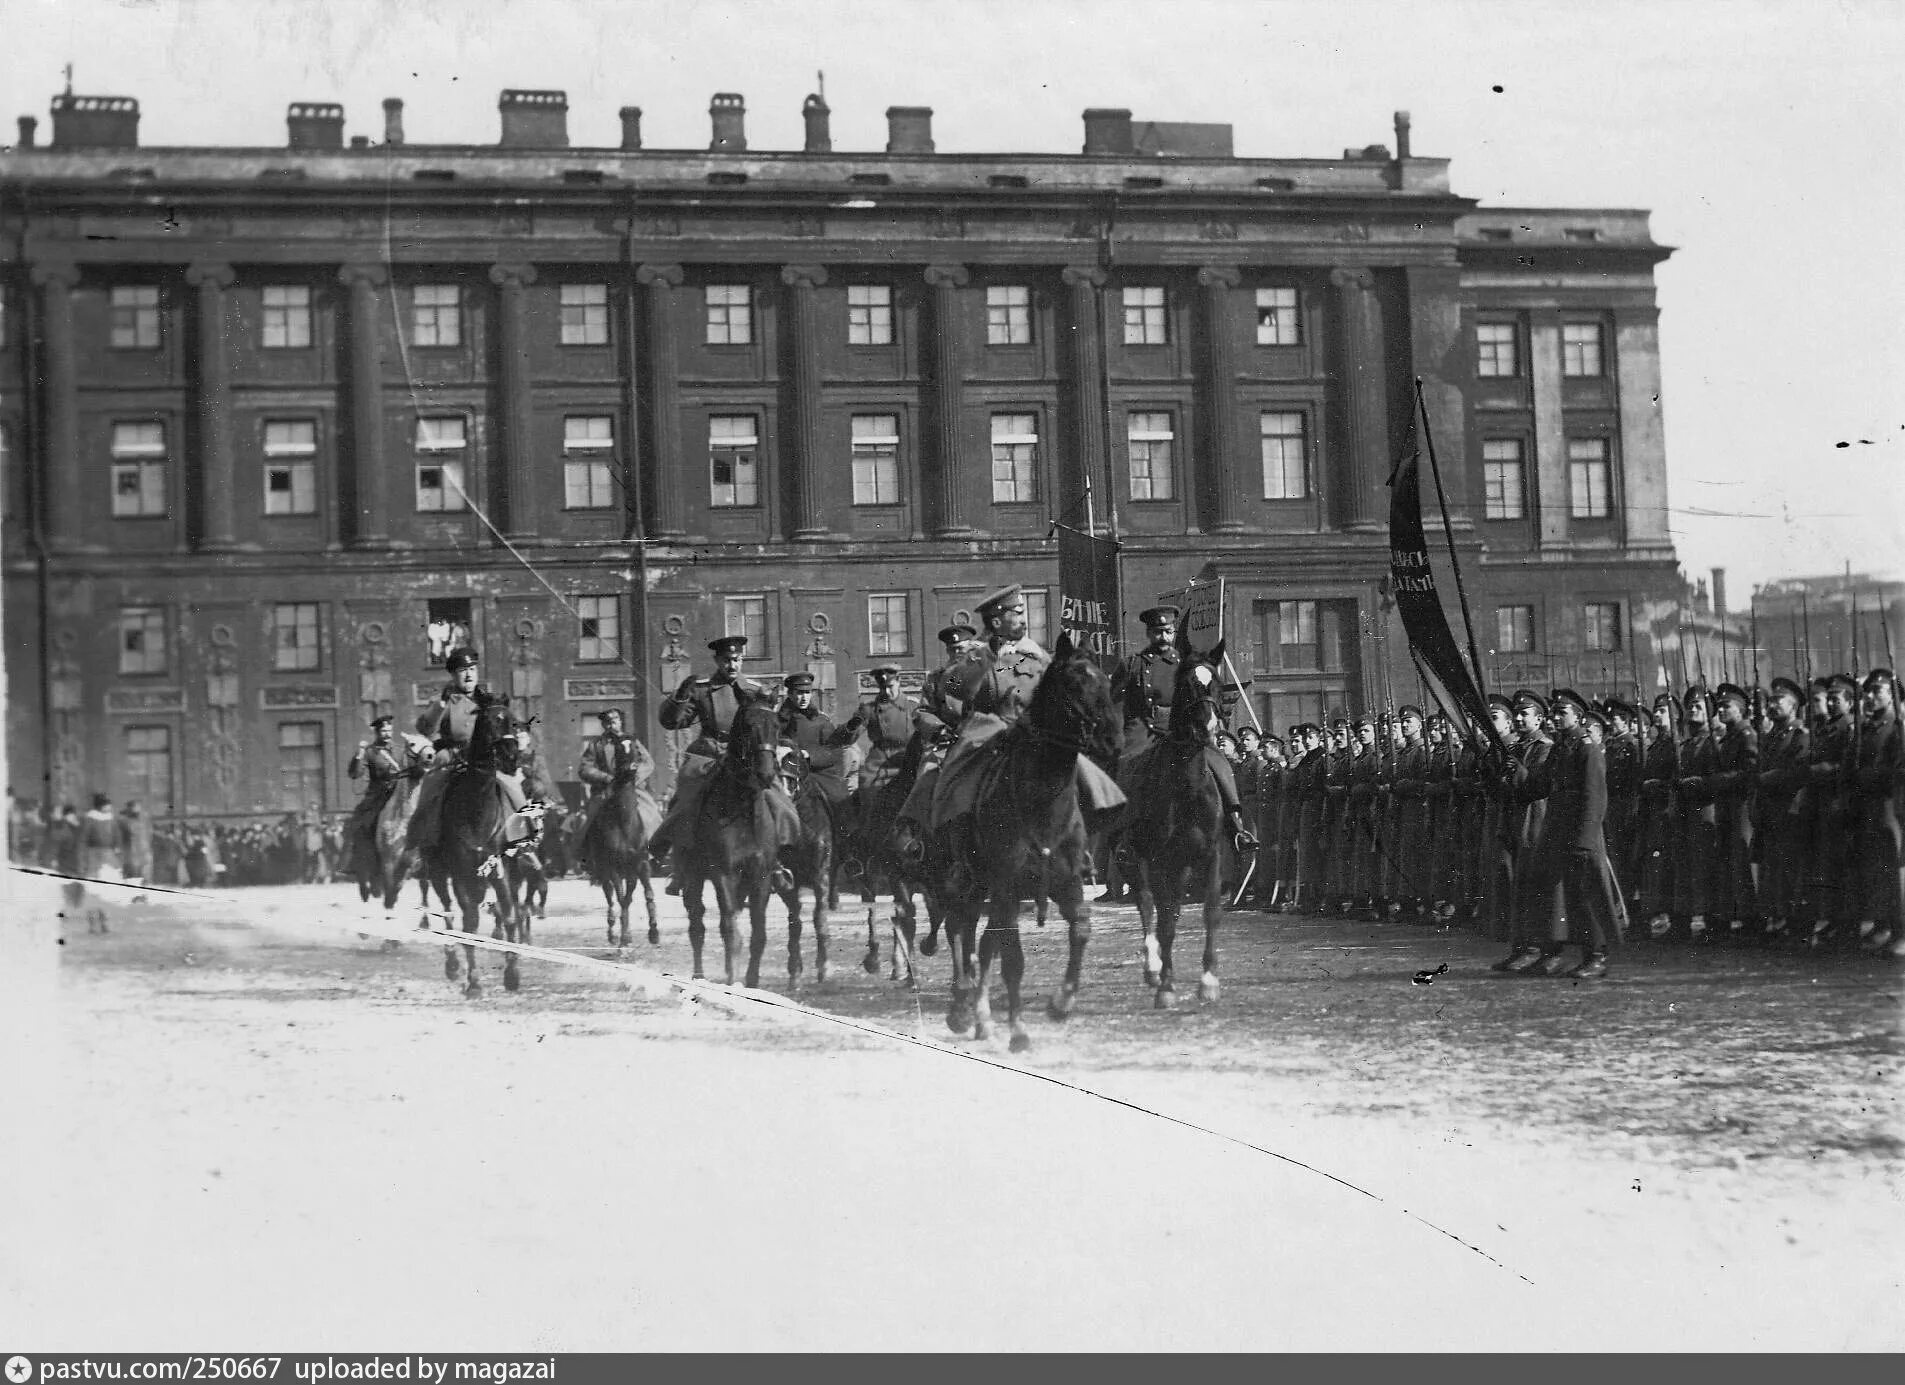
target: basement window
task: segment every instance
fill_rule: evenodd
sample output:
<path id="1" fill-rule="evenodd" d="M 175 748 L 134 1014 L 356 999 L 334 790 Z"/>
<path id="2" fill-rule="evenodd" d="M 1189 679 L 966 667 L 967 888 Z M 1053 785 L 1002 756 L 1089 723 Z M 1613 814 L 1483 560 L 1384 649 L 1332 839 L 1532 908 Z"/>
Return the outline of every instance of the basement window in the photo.
<path id="1" fill-rule="evenodd" d="M 1592 242 L 1598 240 L 1599 234 L 1598 230 L 1594 228 L 1565 228 L 1563 233 L 1566 239 L 1582 242 Z"/>
<path id="2" fill-rule="evenodd" d="M 259 180 L 283 182 L 304 180 L 307 176 L 307 171 L 301 168 L 278 167 L 261 169 L 258 175 Z"/>
<path id="3" fill-rule="evenodd" d="M 1296 183 L 1295 179 L 1284 177 L 1261 177 L 1256 180 L 1256 187 L 1272 191 L 1291 191 L 1295 189 Z"/>
<path id="4" fill-rule="evenodd" d="M 707 176 L 707 181 L 710 185 L 721 186 L 736 186 L 745 185 L 748 180 L 748 174 L 739 172 L 718 172 L 710 172 Z"/>
<path id="5" fill-rule="evenodd" d="M 1513 230 L 1506 228 L 1499 228 L 1487 227 L 1479 229 L 1478 234 L 1479 238 L 1487 241 L 1506 242 L 1513 240 Z"/>
<path id="6" fill-rule="evenodd" d="M 848 180 L 851 184 L 866 186 L 888 186 L 892 183 L 890 175 L 883 173 L 857 173 L 849 175 Z"/>
<path id="7" fill-rule="evenodd" d="M 1026 188 L 1030 185 L 1028 179 L 1025 175 L 1005 174 L 996 174 L 988 176 L 988 185 L 995 188 Z"/>
<path id="8" fill-rule="evenodd" d="M 561 179 L 565 184 L 578 185 L 599 185 L 604 183 L 608 176 L 604 171 L 589 169 L 570 169 L 561 171 Z"/>
<path id="9" fill-rule="evenodd" d="M 456 179 L 456 171 L 448 169 L 420 169 L 413 171 L 412 175 L 413 181 L 424 183 L 453 183 Z"/>
<path id="10" fill-rule="evenodd" d="M 1123 179 L 1125 188 L 1141 190 L 1163 188 L 1164 180 L 1160 177 L 1130 176 Z"/>

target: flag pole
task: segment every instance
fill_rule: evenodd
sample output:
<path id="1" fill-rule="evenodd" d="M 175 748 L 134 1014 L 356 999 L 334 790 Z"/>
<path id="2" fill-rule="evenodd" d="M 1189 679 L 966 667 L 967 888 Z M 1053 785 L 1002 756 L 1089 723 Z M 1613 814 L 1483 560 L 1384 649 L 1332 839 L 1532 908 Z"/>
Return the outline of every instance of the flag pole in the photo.
<path id="1" fill-rule="evenodd" d="M 1464 622 L 1471 661 L 1478 690 L 1486 697 L 1486 683 L 1484 679 L 1461 571 L 1456 552 L 1445 494 L 1440 474 L 1424 397 L 1422 377 L 1416 376 L 1414 381 L 1417 409 L 1421 422 L 1432 477 L 1434 481 L 1454 580 Z"/>

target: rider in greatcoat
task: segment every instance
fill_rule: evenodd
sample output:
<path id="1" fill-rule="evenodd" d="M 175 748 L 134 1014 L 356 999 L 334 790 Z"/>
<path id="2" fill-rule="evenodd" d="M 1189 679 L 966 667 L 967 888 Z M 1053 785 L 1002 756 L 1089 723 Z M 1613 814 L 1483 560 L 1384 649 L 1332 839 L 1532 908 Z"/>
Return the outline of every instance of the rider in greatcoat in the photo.
<path id="1" fill-rule="evenodd" d="M 394 792 L 399 781 L 407 775 L 424 773 L 421 766 L 412 769 L 395 743 L 394 717 L 383 714 L 370 722 L 372 740 L 359 742 L 346 772 L 352 780 L 368 776 L 364 792 L 348 820 L 345 837 L 348 856 L 345 868 L 355 875 L 358 869 L 357 851 L 368 843 L 378 816 Z"/>
<path id="2" fill-rule="evenodd" d="M 441 801 L 454 768 L 466 755 L 488 692 L 478 686 L 478 656 L 474 650 L 464 646 L 451 652 L 444 663 L 449 679 L 439 696 L 415 719 L 416 732 L 431 739 L 437 757 L 419 785 L 417 808 L 409 825 L 408 843 L 423 849 L 435 849 L 439 834 Z M 510 843 L 533 836 L 535 827 L 520 816 L 526 800 L 519 781 L 509 776 L 495 773 L 492 777 L 511 817 L 504 836 Z"/>

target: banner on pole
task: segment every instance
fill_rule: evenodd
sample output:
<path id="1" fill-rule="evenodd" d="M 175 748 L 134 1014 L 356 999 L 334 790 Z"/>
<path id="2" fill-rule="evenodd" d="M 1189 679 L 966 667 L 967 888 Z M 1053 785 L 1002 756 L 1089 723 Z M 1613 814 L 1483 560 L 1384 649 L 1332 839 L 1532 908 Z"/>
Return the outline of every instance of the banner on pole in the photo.
<path id="1" fill-rule="evenodd" d="M 1119 607 L 1118 544 L 1110 538 L 1099 538 L 1062 525 L 1055 525 L 1059 546 L 1060 627 L 1071 632 L 1074 643 L 1086 648 L 1103 666 L 1109 667 L 1115 660 L 1121 617 Z"/>
<path id="2" fill-rule="evenodd" d="M 1160 600 L 1180 607 L 1179 627 L 1194 653 L 1209 653 L 1224 636 L 1226 608 L 1225 580 L 1221 575 L 1202 581 L 1194 581 L 1191 586 L 1162 594 Z"/>

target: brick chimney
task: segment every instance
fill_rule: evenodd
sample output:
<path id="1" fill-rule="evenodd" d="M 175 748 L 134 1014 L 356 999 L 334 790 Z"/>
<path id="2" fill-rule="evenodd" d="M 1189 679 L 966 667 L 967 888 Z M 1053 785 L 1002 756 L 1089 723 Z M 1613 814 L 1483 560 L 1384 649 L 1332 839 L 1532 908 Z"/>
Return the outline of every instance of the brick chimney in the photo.
<path id="1" fill-rule="evenodd" d="M 1411 118 L 1407 110 L 1394 112 L 1394 122 L 1396 142 L 1396 156 L 1399 161 L 1411 158 Z"/>
<path id="2" fill-rule="evenodd" d="M 1723 617 L 1727 612 L 1726 568 L 1714 566 L 1711 570 L 1711 588 L 1713 613 Z"/>
<path id="3" fill-rule="evenodd" d="M 804 153 L 831 153 L 830 122 L 830 109 L 820 94 L 809 94 L 803 103 L 802 114 L 805 125 Z"/>
<path id="4" fill-rule="evenodd" d="M 642 108 L 634 106 L 620 107 L 619 116 L 622 128 L 621 149 L 625 151 L 640 150 L 642 146 L 641 129 Z"/>
<path id="5" fill-rule="evenodd" d="M 889 136 L 886 153 L 933 153 L 935 148 L 931 130 L 932 109 L 925 107 L 905 107 L 896 106 L 888 108 L 886 113 L 889 127 Z"/>
<path id="6" fill-rule="evenodd" d="M 1084 153 L 1088 155 L 1128 155 L 1134 152 L 1131 111 L 1125 109 L 1091 108 L 1083 112 L 1085 131 Z"/>
<path id="7" fill-rule="evenodd" d="M 566 148 L 569 144 L 566 126 L 567 101 L 565 92 L 554 90 L 523 90 L 505 89 L 498 98 L 501 123 L 500 147 L 509 148 Z"/>
<path id="8" fill-rule="evenodd" d="M 63 93 L 52 98 L 53 143 L 55 147 L 135 148 L 138 144 L 139 105 L 135 98 L 90 96 Z"/>
<path id="9" fill-rule="evenodd" d="M 345 110 L 341 104 L 329 103 L 293 102 L 287 110 L 288 147 L 292 149 L 343 149 Z"/>
<path id="10" fill-rule="evenodd" d="M 37 121 L 35 117 L 28 115 L 18 117 L 19 136 L 17 144 L 20 149 L 30 149 L 35 147 L 36 139 Z"/>
<path id="11" fill-rule="evenodd" d="M 385 144 L 390 145 L 402 145 L 404 141 L 403 116 L 403 101 L 398 98 L 387 98 L 382 101 L 385 120 Z"/>
<path id="12" fill-rule="evenodd" d="M 743 95 L 735 93 L 717 92 L 711 99 L 710 113 L 712 129 L 710 152 L 741 152 L 746 150 L 745 125 L 745 107 Z"/>

